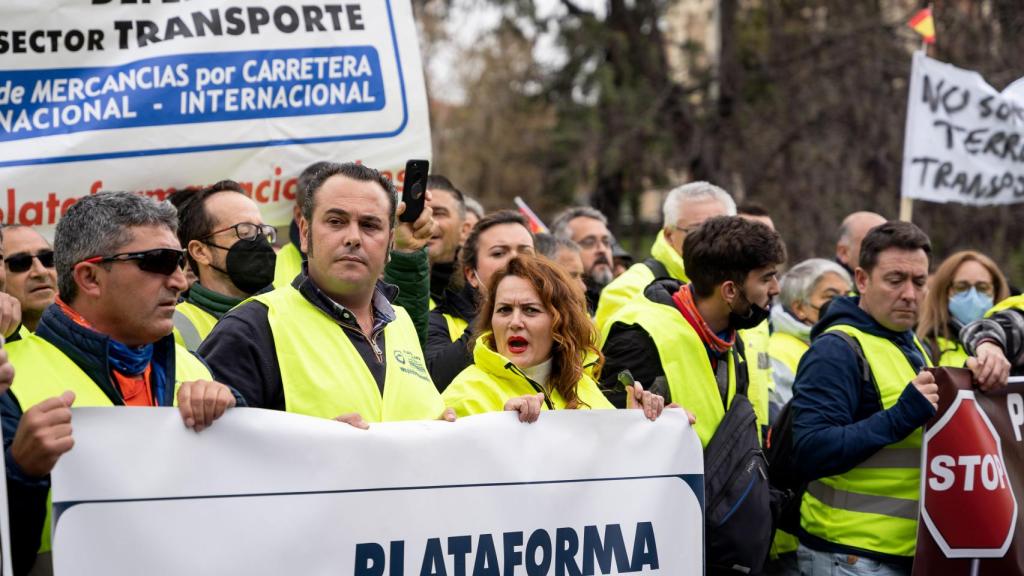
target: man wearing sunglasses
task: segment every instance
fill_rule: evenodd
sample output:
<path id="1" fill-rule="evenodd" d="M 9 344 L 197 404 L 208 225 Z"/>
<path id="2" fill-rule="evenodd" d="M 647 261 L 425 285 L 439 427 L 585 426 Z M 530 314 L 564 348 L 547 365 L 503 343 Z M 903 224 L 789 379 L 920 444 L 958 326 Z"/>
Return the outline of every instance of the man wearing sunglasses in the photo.
<path id="1" fill-rule="evenodd" d="M 43 313 L 35 332 L 6 347 L 17 373 L 2 414 L 4 430 L 16 430 L 6 456 L 6 474 L 12 495 L 17 493 L 20 516 L 11 520 L 16 573 L 22 573 L 34 562 L 17 551 L 35 549 L 48 557 L 50 531 L 43 526 L 48 513 L 49 474 L 61 455 L 73 447 L 71 406 L 178 406 L 185 425 L 198 433 L 240 400 L 229 387 L 213 381 L 203 362 L 173 341 L 172 318 L 179 293 L 185 289 L 184 254 L 176 237 L 177 219 L 173 206 L 131 193 L 101 193 L 81 198 L 58 223 L 55 238 L 56 267 L 59 296 Z"/>
<path id="2" fill-rule="evenodd" d="M 178 207 L 178 237 L 187 254 L 187 261 L 198 280 L 192 284 L 184 301 L 178 304 L 174 319 L 176 341 L 194 352 L 210 332 L 221 316 L 250 296 L 270 286 L 274 278 L 276 255 L 272 246 L 277 236 L 276 228 L 264 224 L 257 204 L 245 194 L 243 189 L 237 182 L 225 180 L 201 191 L 185 190 L 172 195 L 171 201 Z"/>
<path id="3" fill-rule="evenodd" d="M 224 315 L 198 350 L 219 379 L 240 390 L 248 405 L 340 420 L 361 428 L 372 422 L 450 417 L 427 371 L 418 335 L 407 311 L 392 303 L 396 288 L 380 280 L 395 237 L 396 196 L 391 181 L 365 165 L 348 163 L 323 166 L 310 181 L 300 220 L 302 250 L 309 256 L 300 273 L 291 284 L 257 296 Z M 433 227 L 427 226 L 424 243 Z"/>
<path id="4" fill-rule="evenodd" d="M 54 263 L 54 252 L 48 241 L 36 231 L 29 227 L 20 225 L 4 226 L 4 261 L 6 272 L 6 292 L 20 303 L 23 326 L 30 331 L 35 331 L 44 310 L 55 301 L 57 293 L 57 278 Z"/>

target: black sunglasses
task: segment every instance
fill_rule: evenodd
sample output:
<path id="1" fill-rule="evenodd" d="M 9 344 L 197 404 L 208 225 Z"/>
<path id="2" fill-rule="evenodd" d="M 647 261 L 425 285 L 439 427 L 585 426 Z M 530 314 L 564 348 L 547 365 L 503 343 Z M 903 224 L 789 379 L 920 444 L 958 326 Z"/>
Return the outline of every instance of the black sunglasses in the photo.
<path id="1" fill-rule="evenodd" d="M 53 250 L 45 250 L 36 254 L 24 253 L 17 253 L 7 257 L 4 260 L 10 272 L 19 273 L 26 272 L 32 267 L 34 259 L 38 259 L 41 264 L 46 268 L 54 268 L 54 254 Z"/>
<path id="2" fill-rule="evenodd" d="M 184 267 L 185 263 L 185 252 L 181 250 L 168 248 L 159 248 L 145 251 L 117 254 L 105 257 L 97 256 L 85 259 L 83 263 L 95 263 L 125 261 L 135 261 L 140 269 L 147 272 L 170 275 Z"/>

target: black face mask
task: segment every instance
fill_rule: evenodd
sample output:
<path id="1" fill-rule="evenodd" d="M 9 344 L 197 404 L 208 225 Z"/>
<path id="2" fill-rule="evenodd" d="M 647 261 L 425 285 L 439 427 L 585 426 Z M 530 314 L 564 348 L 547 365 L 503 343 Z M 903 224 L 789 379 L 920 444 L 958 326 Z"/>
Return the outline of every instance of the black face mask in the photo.
<path id="1" fill-rule="evenodd" d="M 276 254 L 268 241 L 263 237 L 250 240 L 239 240 L 227 250 L 226 265 L 226 271 L 214 266 L 210 267 L 227 275 L 233 284 L 242 291 L 248 294 L 255 294 L 272 283 L 274 279 L 276 260 Z M 224 248 L 214 244 L 209 245 Z"/>
<path id="2" fill-rule="evenodd" d="M 770 313 L 770 309 L 760 307 L 752 302 L 741 292 L 741 297 L 749 303 L 748 313 L 742 315 L 735 313 L 730 304 L 730 312 L 728 322 L 729 328 L 735 330 L 745 330 L 753 328 L 759 325 L 769 317 Z"/>

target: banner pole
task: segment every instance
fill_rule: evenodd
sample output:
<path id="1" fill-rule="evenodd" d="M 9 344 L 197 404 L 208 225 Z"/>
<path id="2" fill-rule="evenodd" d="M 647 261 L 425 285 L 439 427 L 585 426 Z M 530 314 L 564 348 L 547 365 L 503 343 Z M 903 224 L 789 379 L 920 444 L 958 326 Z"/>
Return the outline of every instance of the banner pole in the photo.
<path id="1" fill-rule="evenodd" d="M 908 222 L 912 222 L 913 208 L 913 198 L 901 197 L 901 200 L 899 214 L 899 220 Z"/>
<path id="2" fill-rule="evenodd" d="M 912 222 L 913 212 L 913 198 L 901 197 L 899 213 L 899 220 L 907 222 Z M 927 57 L 929 54 L 929 45 L 922 37 L 921 50 Z M 930 2 L 927 9 L 932 10 L 932 5 Z"/>

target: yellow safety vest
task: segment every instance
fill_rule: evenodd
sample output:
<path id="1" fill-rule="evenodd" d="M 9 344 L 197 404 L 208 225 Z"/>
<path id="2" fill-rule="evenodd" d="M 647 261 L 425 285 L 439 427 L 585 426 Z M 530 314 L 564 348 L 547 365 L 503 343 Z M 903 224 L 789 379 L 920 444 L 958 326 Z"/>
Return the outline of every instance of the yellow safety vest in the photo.
<path id="1" fill-rule="evenodd" d="M 911 557 L 915 554 L 920 484 L 920 455 L 922 444 L 922 430 L 918 429 L 903 440 L 883 448 L 848 472 L 810 482 L 801 503 L 801 525 L 809 534 L 833 543 L 894 556 Z M 861 346 L 875 381 L 883 409 L 889 409 L 895 405 L 906 387 L 917 376 L 914 367 L 897 346 L 887 339 L 869 334 L 847 325 L 834 325 L 827 331 L 841 331 L 856 339 Z M 926 365 L 932 365 L 922 344 L 915 338 L 915 344 L 924 357 Z"/>
<path id="2" fill-rule="evenodd" d="M 749 379 L 748 398 L 751 403 L 762 431 L 768 426 L 769 402 L 769 391 L 774 389 L 774 384 L 769 353 L 770 330 L 767 319 L 757 326 L 751 329 L 738 331 L 738 335 L 743 341 Z"/>
<path id="3" fill-rule="evenodd" d="M 279 250 L 276 257 L 275 272 L 273 284 L 273 288 L 279 288 L 290 285 L 297 275 L 301 272 L 303 258 L 301 252 L 295 244 L 289 242 Z"/>
<path id="4" fill-rule="evenodd" d="M 342 414 L 358 412 L 366 422 L 376 422 L 440 418 L 444 409 L 444 404 L 427 371 L 416 330 L 407 312 L 401 307 L 394 307 L 396 318 L 384 328 L 385 350 L 379 352 L 387 365 L 383 396 L 365 361 L 335 320 L 307 300 L 293 287 L 289 285 L 251 298 L 266 305 L 284 390 L 286 411 L 324 418 L 334 418 Z"/>
<path id="5" fill-rule="evenodd" d="M 998 312 L 1012 308 L 1016 308 L 1024 311 L 1024 295 L 1018 295 L 1009 297 L 1003 300 L 998 303 L 985 313 L 985 317 L 987 318 Z"/>
<path id="6" fill-rule="evenodd" d="M 567 401 L 555 390 L 545 390 L 534 383 L 517 367 L 509 360 L 490 348 L 485 342 L 490 332 L 477 339 L 474 350 L 474 363 L 461 372 L 444 391 L 442 395 L 446 405 L 453 408 L 459 417 L 489 412 L 502 411 L 507 400 L 515 397 L 544 392 L 553 409 L 564 409 Z M 610 409 L 615 408 L 605 397 L 594 380 L 585 373 L 577 384 L 577 396 L 582 403 L 581 408 Z M 546 402 L 542 409 L 549 409 Z"/>
<path id="7" fill-rule="evenodd" d="M 641 262 L 632 266 L 625 272 L 602 289 L 594 320 L 599 334 L 613 315 L 621 308 L 643 294 L 645 288 L 656 279 L 652 270 L 645 263 Z M 683 258 L 665 239 L 663 229 L 658 235 L 651 249 L 651 257 L 661 263 L 671 277 L 685 283 L 689 282 L 685 272 Z"/>
<path id="8" fill-rule="evenodd" d="M 769 341 L 769 357 L 781 363 L 785 366 L 795 375 L 801 358 L 809 348 L 808 344 L 799 338 L 790 334 L 776 331 L 771 334 Z"/>
<path id="9" fill-rule="evenodd" d="M 790 334 L 776 331 L 771 334 L 769 341 L 769 354 L 772 359 L 786 368 L 789 372 L 790 382 L 795 376 L 800 360 L 805 352 L 809 349 L 809 345 L 799 338 Z M 780 529 L 776 531 L 771 550 L 772 557 L 795 552 L 799 544 L 797 537 Z M 773 382 L 780 366 L 776 365 L 772 372 Z"/>
<path id="10" fill-rule="evenodd" d="M 450 338 L 452 342 L 458 341 L 468 327 L 468 322 L 464 319 L 445 313 L 442 315 L 446 322 Z"/>
<path id="11" fill-rule="evenodd" d="M 46 340 L 32 333 L 24 338 L 7 346 L 9 360 L 16 370 L 16 377 L 11 387 L 11 391 L 23 412 L 50 398 L 57 397 L 69 389 L 75 393 L 74 407 L 111 407 L 115 405 L 97 384 L 76 364 L 58 348 Z M 177 404 L 177 390 L 182 382 L 204 379 L 211 380 L 210 372 L 200 360 L 181 346 L 175 345 L 175 386 L 174 403 Z M 51 520 L 50 499 L 48 495 L 47 510 L 39 552 L 43 554 L 48 553 L 51 547 Z"/>
<path id="12" fill-rule="evenodd" d="M 194 352 L 210 333 L 217 322 L 218 318 L 189 302 L 180 302 L 176 307 L 173 319 L 174 328 L 173 333 L 176 342 L 190 351 Z"/>
<path id="13" fill-rule="evenodd" d="M 938 351 L 940 355 L 937 364 L 938 366 L 962 368 L 964 367 L 969 356 L 967 352 L 960 342 L 956 340 L 948 340 L 937 336 L 936 341 L 938 347 Z"/>
<path id="14" fill-rule="evenodd" d="M 689 323 L 675 308 L 641 298 L 620 309 L 607 323 L 601 334 L 600 342 L 603 347 L 614 324 L 638 325 L 646 331 L 656 346 L 668 384 L 672 401 L 679 404 L 696 415 L 695 429 L 705 449 L 724 417 L 726 409 L 722 401 L 717 382 L 705 347 L 699 336 Z M 728 373 L 727 404 L 731 404 L 735 394 L 737 370 L 746 370 L 745 363 L 731 349 L 728 353 Z M 765 419 L 758 424 L 768 424 Z"/>

